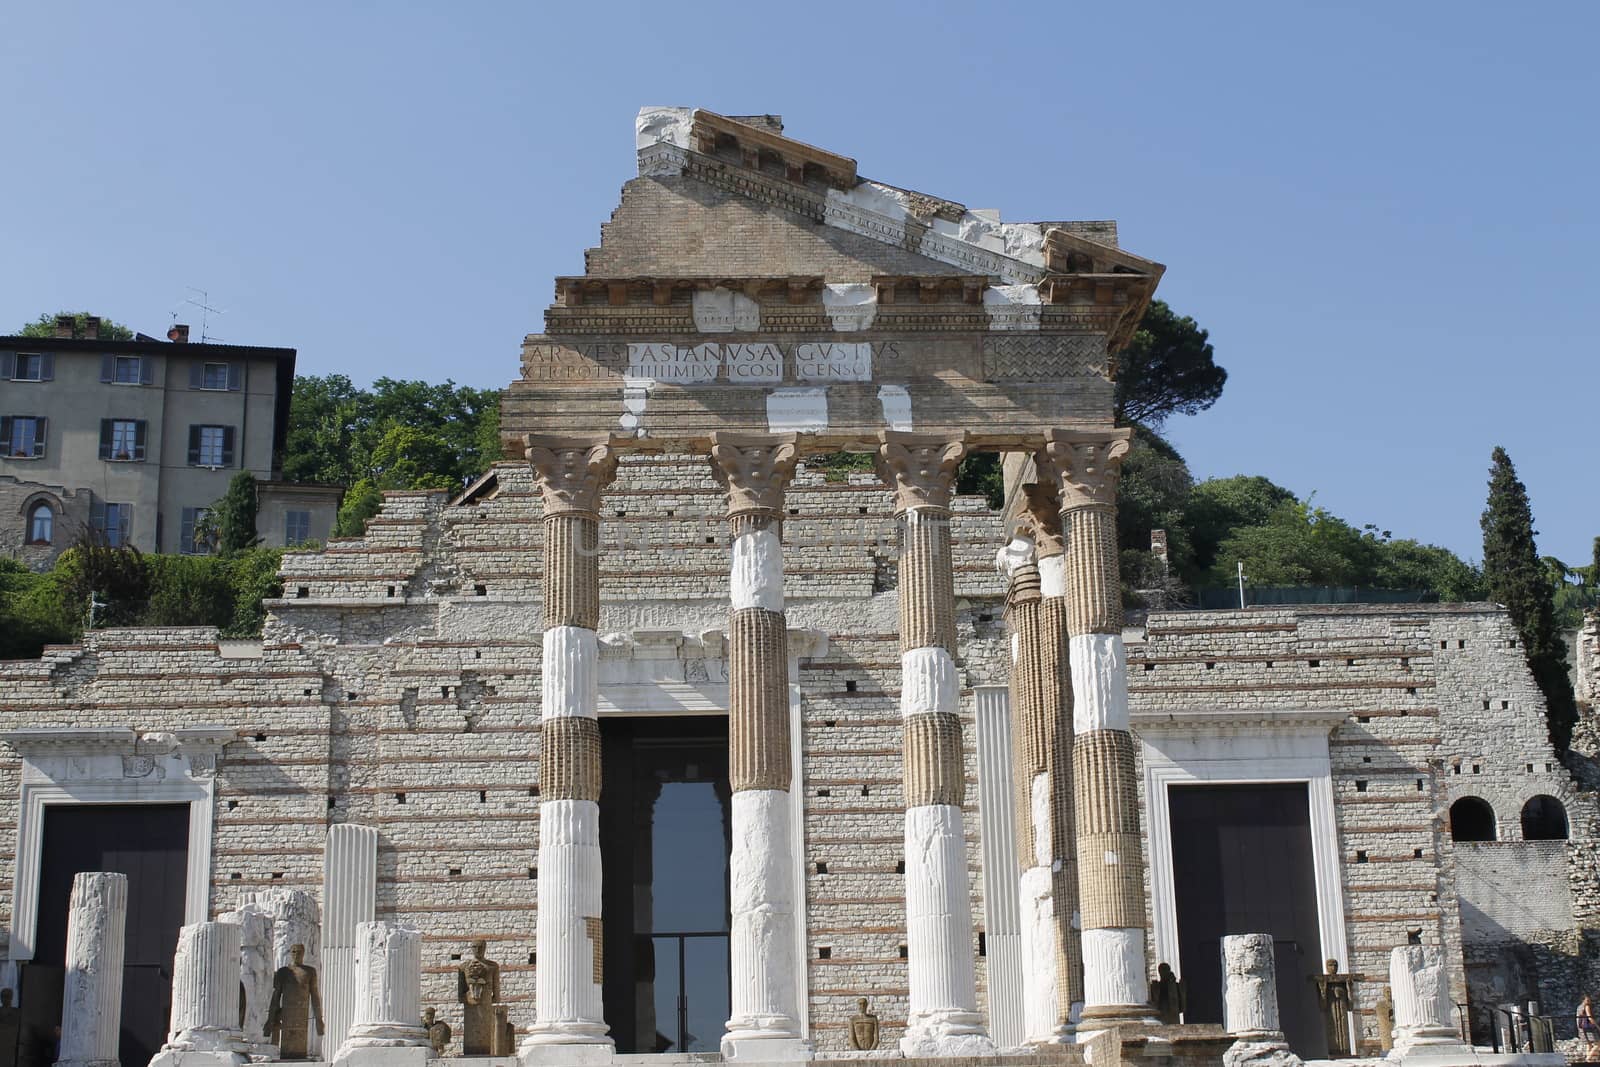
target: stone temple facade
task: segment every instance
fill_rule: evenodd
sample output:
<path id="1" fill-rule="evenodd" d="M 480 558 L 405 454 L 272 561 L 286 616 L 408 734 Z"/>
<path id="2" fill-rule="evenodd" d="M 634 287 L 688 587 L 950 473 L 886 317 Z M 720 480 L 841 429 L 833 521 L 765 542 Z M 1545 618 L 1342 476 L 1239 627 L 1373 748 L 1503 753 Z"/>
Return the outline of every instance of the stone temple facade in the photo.
<path id="1" fill-rule="evenodd" d="M 219 918 L 278 968 L 296 943 L 320 974 L 328 1026 L 308 1054 L 333 1059 L 354 1035 L 417 1030 L 395 1013 L 431 1008 L 463 1049 L 462 963 L 483 940 L 525 1062 L 588 1063 L 617 1052 L 708 1051 L 751 1062 L 867 1055 L 985 1057 L 1026 1046 L 1074 1061 L 1093 1034 L 1138 1035 L 1140 1056 L 1214 1062 L 1225 1047 L 1223 937 L 1266 933 L 1249 975 L 1278 974 L 1273 1020 L 1304 1058 L 1382 1051 L 1378 1013 L 1395 949 L 1415 946 L 1480 1044 L 1529 999 L 1564 1017 L 1595 978 L 1597 808 L 1551 751 L 1541 702 L 1505 614 L 1490 604 L 1160 613 L 1127 628 L 1117 582 L 1115 487 L 1128 433 L 1112 426 L 1112 375 L 1163 268 L 1120 249 L 1112 222 L 1023 222 L 858 177 L 854 161 L 788 138 L 778 119 L 647 108 L 638 119 L 639 168 L 579 277 L 559 279 L 543 333 L 529 336 L 502 410 L 507 459 L 460 495 L 392 492 L 364 535 L 287 555 L 262 642 L 226 642 L 204 629 L 109 630 L 0 669 L 0 840 L 17 858 L 0 907 L 9 935 L 3 985 L 46 1000 L 71 881 L 69 836 L 92 837 L 96 812 L 171 813 L 179 828 L 168 852 L 171 940 L 129 937 L 128 966 L 187 944 L 230 945 Z M 1007 454 L 1007 508 L 953 492 L 957 462 L 974 449 Z M 1328 962 L 1354 982 L 1342 1039 L 1329 1035 L 1311 980 Z M 1167 963 L 1187 987 L 1186 1026 L 1159 1028 L 1150 983 Z M 815 459 L 842 451 L 867 457 L 853 467 Z"/>

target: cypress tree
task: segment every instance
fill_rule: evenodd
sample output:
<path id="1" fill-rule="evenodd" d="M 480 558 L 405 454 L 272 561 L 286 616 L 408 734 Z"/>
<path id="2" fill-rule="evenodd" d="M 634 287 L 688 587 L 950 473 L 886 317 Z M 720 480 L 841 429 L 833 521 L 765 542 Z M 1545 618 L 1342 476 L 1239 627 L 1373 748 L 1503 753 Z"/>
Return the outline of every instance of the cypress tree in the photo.
<path id="1" fill-rule="evenodd" d="M 1529 667 L 1546 701 L 1549 736 L 1558 753 L 1565 753 L 1576 721 L 1575 699 L 1568 671 L 1565 643 L 1555 624 L 1553 589 L 1536 550 L 1532 515 L 1527 493 L 1503 447 L 1493 450 L 1487 505 L 1480 519 L 1484 537 L 1484 579 L 1490 599 L 1505 606 L 1520 637 Z"/>
<path id="2" fill-rule="evenodd" d="M 218 542 L 217 548 L 220 555 L 230 556 L 260 543 L 256 528 L 257 506 L 257 489 L 254 477 L 249 471 L 242 471 L 233 477 L 224 495 L 213 507 Z"/>

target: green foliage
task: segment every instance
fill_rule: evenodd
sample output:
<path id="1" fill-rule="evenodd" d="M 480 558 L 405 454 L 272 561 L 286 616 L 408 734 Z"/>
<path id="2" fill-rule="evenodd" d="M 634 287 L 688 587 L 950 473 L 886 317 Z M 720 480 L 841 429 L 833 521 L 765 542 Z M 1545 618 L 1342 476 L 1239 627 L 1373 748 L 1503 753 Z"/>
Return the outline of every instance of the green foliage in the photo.
<path id="1" fill-rule="evenodd" d="M 189 555 L 153 555 L 145 558 L 149 579 L 150 596 L 140 624 L 157 626 L 225 625 L 232 619 L 233 598 L 221 560 L 211 556 Z"/>
<path id="2" fill-rule="evenodd" d="M 1294 493 L 1261 476 L 1238 475 L 1229 478 L 1209 479 L 1196 485 L 1186 510 L 1187 523 L 1194 554 L 1194 567 L 1201 571 L 1217 565 L 1220 546 L 1237 528 L 1265 525 L 1278 508 L 1295 500 Z"/>
<path id="3" fill-rule="evenodd" d="M 85 336 L 87 329 L 87 323 L 90 313 L 62 311 L 54 314 L 44 312 L 35 320 L 23 326 L 18 332 L 19 336 L 42 338 L 55 337 L 56 317 L 71 315 L 75 319 L 74 337 Z M 104 340 L 129 341 L 134 339 L 134 331 L 123 325 L 101 317 L 99 329 L 99 338 Z"/>
<path id="4" fill-rule="evenodd" d="M 1530 669 L 1546 700 L 1550 737 L 1558 752 L 1565 752 L 1576 717 L 1576 705 L 1567 666 L 1565 644 L 1555 622 L 1554 593 L 1550 571 L 1537 555 L 1530 501 L 1504 448 L 1496 447 L 1492 454 L 1487 505 L 1480 520 L 1484 538 L 1484 577 L 1489 597 L 1506 607 L 1519 633 Z"/>
<path id="5" fill-rule="evenodd" d="M 225 557 L 256 546 L 261 540 L 256 531 L 257 503 L 257 485 L 250 471 L 241 471 L 230 480 L 226 493 L 207 511 L 207 516 L 215 525 L 217 551 Z"/>
<path id="6" fill-rule="evenodd" d="M 802 462 L 809 469 L 822 470 L 825 481 L 831 483 L 842 483 L 847 481 L 851 471 L 874 471 L 874 456 L 870 453 L 832 452 L 806 456 Z"/>
<path id="7" fill-rule="evenodd" d="M 1213 348 L 1208 342 L 1208 334 L 1191 317 L 1175 315 L 1164 301 L 1153 300 L 1128 347 L 1118 355 L 1115 401 L 1118 423 L 1158 428 L 1173 413 L 1194 414 L 1211 407 L 1221 394 L 1227 378 L 1227 371 L 1215 364 Z"/>
<path id="8" fill-rule="evenodd" d="M 956 474 L 956 491 L 962 494 L 983 495 L 989 507 L 995 509 L 1003 508 L 1005 495 L 1001 454 L 996 452 L 974 452 L 966 456 L 958 466 Z"/>
<path id="9" fill-rule="evenodd" d="M 382 503 L 382 492 L 368 479 L 363 478 L 356 481 L 345 493 L 335 523 L 333 535 L 343 537 L 359 536 L 364 533 L 366 522 L 380 511 Z"/>
<path id="10" fill-rule="evenodd" d="M 52 574 L 34 574 L 16 560 L 0 557 L 0 659 L 38 658 L 45 644 L 65 644 L 75 640 L 77 630 L 64 611 L 57 578 Z"/>
<path id="11" fill-rule="evenodd" d="M 1441 601 L 1452 602 L 1480 601 L 1486 596 L 1482 572 L 1447 549 L 1406 539 L 1379 542 L 1380 554 L 1371 585 L 1382 588 L 1403 589 L 1426 589 L 1437 593 Z"/>
<path id="12" fill-rule="evenodd" d="M 1169 567 L 1173 573 L 1188 574 L 1193 570 L 1194 554 L 1187 511 L 1195 492 L 1194 480 L 1183 458 L 1165 439 L 1143 427 L 1136 427 L 1131 446 L 1122 464 L 1118 495 L 1118 540 L 1123 552 L 1123 579 L 1135 588 L 1155 588 L 1149 569 L 1158 565 L 1149 551 L 1151 530 L 1160 529 L 1167 531 Z M 1126 555 L 1138 551 L 1139 557 Z"/>
<path id="13" fill-rule="evenodd" d="M 1263 524 L 1236 528 L 1223 541 L 1208 577 L 1210 585 L 1225 586 L 1237 580 L 1237 563 L 1243 561 L 1247 580 L 1256 585 L 1317 585 L 1350 586 L 1371 585 L 1379 557 L 1375 539 L 1308 501 L 1294 501 L 1278 505 Z"/>
<path id="14" fill-rule="evenodd" d="M 253 637 L 261 634 L 266 612 L 262 600 L 280 598 L 283 586 L 278 574 L 283 553 L 280 549 L 257 547 L 239 553 L 220 563 L 225 569 L 227 586 L 231 594 L 232 606 L 229 619 L 220 626 L 224 637 Z"/>
<path id="15" fill-rule="evenodd" d="M 351 486 L 363 478 L 382 489 L 461 488 L 486 470 L 499 457 L 499 393 L 462 386 L 379 378 L 370 389 L 358 389 L 346 375 L 336 375 L 296 377 L 284 462 L 284 477 L 291 481 L 318 482 Z"/>

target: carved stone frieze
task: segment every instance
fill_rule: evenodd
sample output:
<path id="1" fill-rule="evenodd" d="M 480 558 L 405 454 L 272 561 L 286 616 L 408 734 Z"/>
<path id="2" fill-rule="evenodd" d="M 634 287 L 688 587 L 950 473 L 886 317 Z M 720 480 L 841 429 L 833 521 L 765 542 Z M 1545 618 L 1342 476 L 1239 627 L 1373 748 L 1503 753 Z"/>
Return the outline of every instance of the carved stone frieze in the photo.
<path id="1" fill-rule="evenodd" d="M 713 474 L 729 493 L 729 515 L 754 511 L 776 515 L 781 513 L 784 491 L 793 476 L 798 458 L 797 434 L 766 435 L 718 432 L 712 434 L 711 458 Z"/>
<path id="2" fill-rule="evenodd" d="M 895 508 L 897 513 L 920 507 L 949 508 L 956 469 L 965 453 L 964 435 L 923 434 L 885 430 L 879 434 L 880 446 L 875 460 L 879 475 L 895 492 Z"/>
<path id="3" fill-rule="evenodd" d="M 1048 433 L 1044 452 L 1057 469 L 1062 510 L 1068 510 L 1092 505 L 1114 506 L 1122 461 L 1130 446 L 1132 429 L 1120 428 L 1103 431 L 1077 431 L 1053 430 Z"/>
<path id="4" fill-rule="evenodd" d="M 524 436 L 525 454 L 531 466 L 542 497 L 546 516 L 569 513 L 598 515 L 600 492 L 616 477 L 617 455 L 606 437 L 573 437 L 528 434 Z"/>

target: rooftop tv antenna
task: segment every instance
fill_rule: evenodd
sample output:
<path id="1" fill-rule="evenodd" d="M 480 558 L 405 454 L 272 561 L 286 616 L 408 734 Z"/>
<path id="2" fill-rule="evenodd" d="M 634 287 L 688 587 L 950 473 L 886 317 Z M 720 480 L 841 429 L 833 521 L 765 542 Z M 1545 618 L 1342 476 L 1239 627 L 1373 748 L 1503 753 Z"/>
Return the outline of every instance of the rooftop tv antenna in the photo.
<path id="1" fill-rule="evenodd" d="M 186 287 L 190 292 L 199 294 L 199 300 L 192 297 L 186 298 L 184 302 L 201 310 L 202 314 L 201 334 L 200 339 L 201 343 L 223 339 L 210 337 L 208 332 L 209 314 L 225 314 L 225 310 L 210 306 L 208 292 L 195 287 Z"/>

